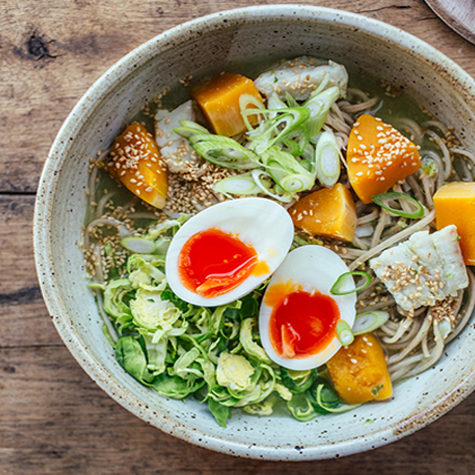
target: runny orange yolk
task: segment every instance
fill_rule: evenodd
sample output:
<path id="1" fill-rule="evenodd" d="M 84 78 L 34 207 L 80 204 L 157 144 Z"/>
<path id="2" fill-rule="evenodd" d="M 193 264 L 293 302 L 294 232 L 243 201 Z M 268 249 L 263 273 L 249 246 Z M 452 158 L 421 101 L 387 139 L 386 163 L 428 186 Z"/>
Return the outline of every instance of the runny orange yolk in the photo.
<path id="1" fill-rule="evenodd" d="M 266 263 L 258 260 L 257 253 L 253 247 L 243 242 L 234 235 L 215 228 L 211 228 L 194 234 L 185 244 L 179 254 L 178 263 L 178 274 L 183 285 L 189 290 L 207 298 L 215 297 L 228 292 L 239 286 L 242 282 L 252 274 L 257 275 L 266 273 L 269 269 Z"/>
<path id="2" fill-rule="evenodd" d="M 332 297 L 321 293 L 315 290 L 311 293 L 305 291 L 300 287 L 289 282 L 272 285 L 267 291 L 265 297 L 265 304 L 273 308 L 269 323 L 269 331 L 270 341 L 277 355 L 283 358 L 307 358 L 316 354 L 323 350 L 329 345 L 336 335 L 336 326 L 340 316 L 338 305 Z"/>

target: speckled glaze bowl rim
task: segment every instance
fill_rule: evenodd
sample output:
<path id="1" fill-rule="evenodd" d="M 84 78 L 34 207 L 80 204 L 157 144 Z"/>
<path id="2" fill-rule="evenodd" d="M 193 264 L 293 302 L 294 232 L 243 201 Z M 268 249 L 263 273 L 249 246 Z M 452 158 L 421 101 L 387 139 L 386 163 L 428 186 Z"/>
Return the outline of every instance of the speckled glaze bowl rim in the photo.
<path id="1" fill-rule="evenodd" d="M 259 459 L 276 460 L 314 460 L 348 455 L 368 450 L 402 438 L 429 424 L 465 399 L 475 388 L 475 370 L 469 374 L 447 393 L 437 404 L 425 407 L 413 414 L 413 418 L 391 425 L 364 438 L 356 438 L 334 443 L 329 449 L 328 445 L 309 447 L 301 453 L 290 447 L 250 446 L 198 431 L 164 414 L 143 411 L 143 404 L 141 400 L 117 382 L 90 353 L 74 328 L 69 327 L 62 317 L 67 310 L 59 294 L 52 256 L 50 229 L 54 193 L 58 185 L 59 177 L 56 173 L 58 165 L 71 147 L 70 139 L 93 112 L 95 103 L 103 98 L 111 87 L 120 82 L 122 77 L 135 67 L 144 64 L 153 57 L 183 41 L 199 37 L 202 31 L 213 31 L 231 25 L 244 24 L 248 21 L 288 19 L 299 17 L 308 20 L 335 22 L 354 28 L 358 28 L 380 37 L 382 41 L 405 46 L 409 50 L 432 63 L 434 68 L 443 72 L 460 89 L 460 93 L 473 102 L 475 97 L 475 80 L 451 60 L 423 41 L 393 26 L 356 14 L 329 8 L 299 5 L 267 5 L 249 7 L 220 12 L 186 22 L 159 35 L 135 49 L 119 61 L 97 80 L 76 105 L 60 129 L 45 163 L 39 185 L 34 215 L 34 247 L 37 271 L 44 298 L 58 332 L 71 353 L 86 372 L 110 397 L 141 419 L 167 433 L 196 445 L 224 453 Z"/>

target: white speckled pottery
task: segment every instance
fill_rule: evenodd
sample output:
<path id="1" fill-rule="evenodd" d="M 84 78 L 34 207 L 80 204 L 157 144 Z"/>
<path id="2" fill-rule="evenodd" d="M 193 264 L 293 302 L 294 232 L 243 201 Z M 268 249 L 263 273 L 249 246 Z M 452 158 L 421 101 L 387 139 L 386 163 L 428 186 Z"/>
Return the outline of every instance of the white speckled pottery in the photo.
<path id="1" fill-rule="evenodd" d="M 267 5 L 219 13 L 186 23 L 160 35 L 133 51 L 102 76 L 83 97 L 67 119 L 54 142 L 41 178 L 36 207 L 34 233 L 37 270 L 46 302 L 58 331 L 72 354 L 94 381 L 114 399 L 141 419 L 170 434 L 198 445 L 229 454 L 272 460 L 308 460 L 342 456 L 375 448 L 410 434 L 439 417 L 464 399 L 475 388 L 475 333 L 472 322 L 459 337 L 449 345 L 442 359 L 433 369 L 396 387 L 392 401 L 366 405 L 350 413 L 323 416 L 304 424 L 283 415 L 261 418 L 236 411 L 225 430 L 216 423 L 205 405 L 168 399 L 142 386 L 124 371 L 115 360 L 112 348 L 103 336 L 101 323 L 94 300 L 87 287 L 81 252 L 78 246 L 85 216 L 89 158 L 110 145 L 115 137 L 143 105 L 166 87 L 176 88 L 185 97 L 185 90 L 178 79 L 253 64 L 259 68 L 270 61 L 305 54 L 332 59 L 364 70 L 398 85 L 446 123 L 454 126 L 468 146 L 475 147 L 475 84 L 473 79 L 445 56 L 418 39 L 396 28 L 362 16 L 324 8 L 293 5 Z"/>

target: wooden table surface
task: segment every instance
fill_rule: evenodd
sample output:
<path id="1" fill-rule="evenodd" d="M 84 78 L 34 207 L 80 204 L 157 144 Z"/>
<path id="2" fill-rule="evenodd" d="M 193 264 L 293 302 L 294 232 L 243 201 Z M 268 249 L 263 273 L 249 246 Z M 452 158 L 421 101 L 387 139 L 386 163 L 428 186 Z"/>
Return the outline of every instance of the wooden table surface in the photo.
<path id="1" fill-rule="evenodd" d="M 127 52 L 165 30 L 187 20 L 218 11 L 255 4 L 292 3 L 287 1 L 207 0 L 70 0 L 0 0 L 0 154 L 2 169 L 0 176 L 0 358 L 0 474 L 204 474 L 284 474 L 451 475 L 475 475 L 475 394 L 432 425 L 400 441 L 373 451 L 336 460 L 295 463 L 264 462 L 235 458 L 189 445 L 145 424 L 109 398 L 83 371 L 66 349 L 51 322 L 40 292 L 35 272 L 32 243 L 32 222 L 36 189 L 43 164 L 56 133 L 76 102 L 96 79 Z M 430 43 L 475 76 L 475 46 L 455 34 L 420 0 L 303 0 L 298 3 L 333 7 L 357 13 L 392 24 Z"/>

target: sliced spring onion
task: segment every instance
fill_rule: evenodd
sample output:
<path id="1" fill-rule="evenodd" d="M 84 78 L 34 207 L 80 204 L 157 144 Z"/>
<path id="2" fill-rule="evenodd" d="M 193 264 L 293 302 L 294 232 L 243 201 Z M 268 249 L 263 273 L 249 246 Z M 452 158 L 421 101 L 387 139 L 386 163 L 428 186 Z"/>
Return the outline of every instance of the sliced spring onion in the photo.
<path id="1" fill-rule="evenodd" d="M 268 189 L 261 180 L 262 175 L 269 177 L 271 176 L 268 173 L 262 170 L 256 169 L 251 172 L 253 178 L 255 182 L 262 192 L 275 199 L 282 202 L 288 203 L 292 201 L 292 196 L 273 193 Z"/>
<path id="2" fill-rule="evenodd" d="M 340 90 L 337 86 L 333 86 L 320 92 L 318 90 L 311 94 L 309 98 L 305 101 L 304 106 L 310 108 L 310 118 L 307 125 L 309 137 L 313 137 L 318 134 L 321 130 L 325 121 L 328 112 L 340 95 Z"/>
<path id="3" fill-rule="evenodd" d="M 313 161 L 307 160 L 308 159 L 303 159 L 299 161 L 299 165 L 301 166 L 307 171 L 313 175 L 311 176 L 315 176 L 315 169 Z"/>
<path id="4" fill-rule="evenodd" d="M 329 84 L 332 80 L 328 74 L 327 74 L 325 75 L 324 76 L 322 82 L 319 84 L 316 90 L 311 93 L 314 95 L 315 95 L 319 94 L 326 89 Z"/>
<path id="5" fill-rule="evenodd" d="M 121 239 L 120 244 L 126 249 L 132 252 L 140 254 L 151 254 L 156 251 L 156 246 L 154 242 L 144 238 L 137 236 L 132 236 Z"/>
<path id="6" fill-rule="evenodd" d="M 410 196 L 404 193 L 398 192 L 390 192 L 373 196 L 372 201 L 379 206 L 392 214 L 412 219 L 418 219 L 424 217 L 424 208 L 417 200 Z M 401 209 L 395 208 L 390 206 L 391 202 L 396 200 L 403 201 L 408 204 L 413 208 L 414 212 L 407 212 Z"/>
<path id="7" fill-rule="evenodd" d="M 299 105 L 298 103 L 292 95 L 287 91 L 286 90 L 285 99 L 287 101 L 288 107 L 292 108 L 295 107 L 299 107 Z"/>
<path id="8" fill-rule="evenodd" d="M 344 320 L 339 320 L 337 324 L 336 329 L 338 339 L 343 346 L 347 346 L 353 342 L 354 340 L 354 335 L 350 327 L 346 321 Z"/>
<path id="9" fill-rule="evenodd" d="M 374 229 L 372 225 L 368 223 L 369 224 L 364 224 L 356 227 L 355 232 L 355 236 L 359 238 L 368 237 L 368 236 L 372 236 L 374 232 Z"/>
<path id="10" fill-rule="evenodd" d="M 371 275 L 366 272 L 362 271 L 352 271 L 340 275 L 329 291 L 333 295 L 346 295 L 352 293 L 357 292 L 366 288 L 370 285 L 373 279 Z M 354 276 L 362 276 L 364 279 L 361 285 L 355 287 L 352 277 Z"/>
<path id="11" fill-rule="evenodd" d="M 256 183 L 252 175 L 248 174 L 242 174 L 240 175 L 232 176 L 224 179 L 218 182 L 213 186 L 213 190 L 220 193 L 225 194 L 248 195 L 261 193 L 262 191 L 260 187 Z"/>
<path id="12" fill-rule="evenodd" d="M 308 162 L 309 166 L 306 167 L 308 170 L 313 172 L 315 168 L 315 147 L 311 144 L 308 141 L 302 152 L 301 156 L 302 160 L 301 161 L 301 165 L 304 166 L 304 162 Z"/>
<path id="13" fill-rule="evenodd" d="M 296 162 L 290 167 L 286 167 L 285 164 L 280 161 L 272 160 L 266 161 L 266 169 L 278 185 L 287 193 L 295 193 L 309 189 L 313 186 L 315 179 L 310 173 Z"/>
<path id="14" fill-rule="evenodd" d="M 285 146 L 285 150 L 289 153 L 295 157 L 299 157 L 302 153 L 302 149 L 300 143 L 293 139 L 287 139 L 283 141 L 283 145 Z"/>
<path id="15" fill-rule="evenodd" d="M 296 157 L 302 157 L 306 159 L 311 159 L 312 163 L 314 160 L 314 147 L 310 143 L 310 138 L 305 122 L 302 126 L 292 132 L 282 143 L 284 149 Z"/>
<path id="16" fill-rule="evenodd" d="M 306 107 L 296 107 L 280 110 L 263 110 L 266 114 L 273 113 L 277 113 L 277 115 L 271 119 L 261 122 L 259 126 L 247 133 L 250 140 L 249 147 L 259 155 L 267 150 L 274 145 L 279 144 L 290 136 L 292 132 L 302 125 L 310 117 L 310 110 Z M 244 110 L 243 115 L 247 112 Z"/>
<path id="17" fill-rule="evenodd" d="M 280 180 L 279 184 L 285 192 L 292 193 L 297 193 L 309 189 L 314 185 L 314 181 L 310 175 L 306 174 L 291 174 Z"/>
<path id="18" fill-rule="evenodd" d="M 267 105 L 268 109 L 273 110 L 275 110 L 284 109 L 288 107 L 286 103 L 282 100 L 276 92 L 272 93 L 268 100 Z"/>
<path id="19" fill-rule="evenodd" d="M 449 320 L 443 319 L 439 324 L 439 329 L 442 339 L 446 339 L 452 330 L 451 324 Z"/>
<path id="20" fill-rule="evenodd" d="M 193 135 L 200 134 L 210 134 L 210 132 L 204 127 L 194 122 L 186 120 L 179 121 L 181 127 L 174 128 L 173 131 L 179 135 L 184 138 L 189 138 Z"/>
<path id="21" fill-rule="evenodd" d="M 326 187 L 331 187 L 336 184 L 340 176 L 341 168 L 340 160 L 341 152 L 339 148 L 334 134 L 330 131 L 325 131 L 320 136 L 316 145 L 315 157 L 316 171 L 316 175 L 319 181 Z"/>
<path id="22" fill-rule="evenodd" d="M 370 312 L 365 312 L 357 315 L 352 329 L 354 335 L 359 335 L 371 332 L 381 327 L 389 318 L 389 313 L 384 311 L 372 311 Z"/>
<path id="23" fill-rule="evenodd" d="M 248 130 L 253 130 L 253 126 L 249 123 L 249 117 L 252 115 L 263 116 L 259 111 L 265 108 L 261 101 L 251 94 L 246 93 L 239 96 L 239 103 L 241 114 L 243 118 L 245 124 Z"/>
<path id="24" fill-rule="evenodd" d="M 315 181 L 315 175 L 306 168 L 294 157 L 289 153 L 282 150 L 277 147 L 272 147 L 265 152 L 261 156 L 262 161 L 265 168 L 272 178 L 284 193 L 294 194 L 298 192 L 312 188 Z M 306 167 L 309 164 L 305 163 Z"/>
<path id="25" fill-rule="evenodd" d="M 191 136 L 189 139 L 190 144 L 199 155 L 205 159 L 219 166 L 234 169 L 250 169 L 258 167 L 258 157 L 251 151 L 247 149 L 231 138 L 223 136 L 206 134 L 197 134 Z"/>

